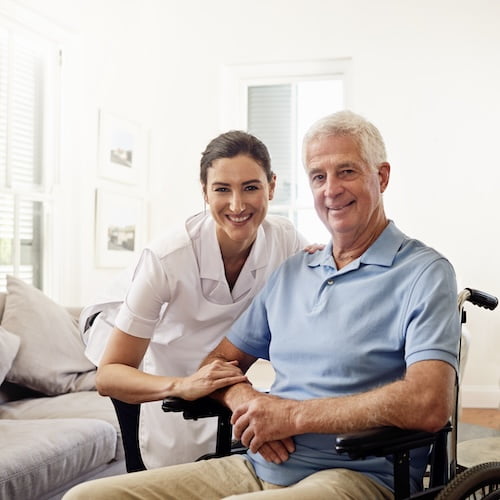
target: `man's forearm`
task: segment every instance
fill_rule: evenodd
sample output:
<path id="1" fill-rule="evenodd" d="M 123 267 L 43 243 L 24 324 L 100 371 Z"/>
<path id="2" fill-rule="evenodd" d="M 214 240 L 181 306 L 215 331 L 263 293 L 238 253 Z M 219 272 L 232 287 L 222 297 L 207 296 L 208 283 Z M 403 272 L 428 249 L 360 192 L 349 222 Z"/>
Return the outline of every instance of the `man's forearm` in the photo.
<path id="1" fill-rule="evenodd" d="M 229 361 L 223 354 L 216 351 L 212 351 L 202 360 L 199 366 L 199 368 L 206 365 L 215 360 Z"/>
<path id="2" fill-rule="evenodd" d="M 255 362 L 256 358 L 245 353 L 236 347 L 225 337 L 216 348 L 212 352 L 207 355 L 200 365 L 203 366 L 215 360 L 230 361 L 237 361 L 239 367 L 243 373 L 246 373 L 249 367 Z M 240 404 L 245 402 L 260 394 L 258 391 L 254 390 L 252 386 L 249 382 L 245 382 L 229 386 L 218 390 L 212 393 L 211 396 L 226 406 L 233 410 Z"/>
<path id="3" fill-rule="evenodd" d="M 245 382 L 226 387 L 213 392 L 210 396 L 234 411 L 239 405 L 248 401 L 259 395 L 261 393 L 253 388 L 250 382 Z"/>
<path id="4" fill-rule="evenodd" d="M 434 432 L 443 426 L 452 412 L 454 401 L 453 383 L 455 375 L 453 368 L 445 363 L 438 361 L 426 361 L 417 363 L 410 368 L 413 375 L 362 394 L 335 398 L 314 399 L 301 402 L 300 407 L 290 413 L 296 416 L 295 422 L 299 433 L 342 433 L 363 430 L 368 428 L 384 426 L 395 426 L 407 429 L 419 429 Z"/>

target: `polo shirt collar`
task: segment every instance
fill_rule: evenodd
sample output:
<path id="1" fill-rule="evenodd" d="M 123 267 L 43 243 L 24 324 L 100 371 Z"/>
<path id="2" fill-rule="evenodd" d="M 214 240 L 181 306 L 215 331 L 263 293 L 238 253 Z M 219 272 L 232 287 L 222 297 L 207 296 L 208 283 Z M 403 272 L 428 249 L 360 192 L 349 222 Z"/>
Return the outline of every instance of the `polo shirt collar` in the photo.
<path id="1" fill-rule="evenodd" d="M 396 226 L 391 219 L 387 226 L 372 245 L 363 253 L 359 259 L 359 264 L 370 264 L 390 267 L 394 260 L 398 251 L 406 237 Z M 308 265 L 311 267 L 324 266 L 335 267 L 333 259 L 333 243 L 331 240 L 322 251 L 319 251 L 312 255 Z"/>
<path id="2" fill-rule="evenodd" d="M 393 264 L 394 260 L 399 249 L 404 241 L 405 236 L 396 226 L 392 220 L 390 220 L 387 226 L 377 239 L 366 251 L 360 258 L 360 262 L 364 264 L 371 264 L 389 267 Z"/>
<path id="3" fill-rule="evenodd" d="M 330 243 L 326 244 L 324 249 L 316 252 L 310 255 L 305 255 L 308 259 L 308 263 L 309 267 L 315 267 L 322 266 L 335 267 L 332 255 L 332 242 L 330 239 Z"/>

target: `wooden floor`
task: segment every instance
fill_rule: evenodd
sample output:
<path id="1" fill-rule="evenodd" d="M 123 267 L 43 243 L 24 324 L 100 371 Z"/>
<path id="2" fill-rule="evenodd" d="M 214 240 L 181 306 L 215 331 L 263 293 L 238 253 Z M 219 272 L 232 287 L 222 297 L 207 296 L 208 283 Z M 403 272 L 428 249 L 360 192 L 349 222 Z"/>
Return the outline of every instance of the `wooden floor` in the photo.
<path id="1" fill-rule="evenodd" d="M 496 409 L 472 408 L 462 408 L 461 415 L 459 420 L 465 423 L 479 425 L 486 427 L 495 429 L 500 431 L 500 409 Z"/>

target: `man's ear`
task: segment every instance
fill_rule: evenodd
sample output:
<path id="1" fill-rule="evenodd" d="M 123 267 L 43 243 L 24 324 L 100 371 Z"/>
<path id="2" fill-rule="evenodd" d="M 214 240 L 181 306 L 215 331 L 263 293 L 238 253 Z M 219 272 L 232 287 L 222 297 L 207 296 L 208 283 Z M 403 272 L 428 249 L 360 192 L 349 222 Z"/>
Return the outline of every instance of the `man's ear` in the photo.
<path id="1" fill-rule="evenodd" d="M 382 163 L 378 166 L 378 172 L 380 187 L 380 192 L 383 193 L 386 189 L 388 185 L 390 176 L 390 164 L 386 162 Z"/>
<path id="2" fill-rule="evenodd" d="M 270 182 L 269 183 L 269 201 L 270 201 L 274 198 L 274 194 L 276 186 L 276 174 L 273 174 L 273 176 Z"/>

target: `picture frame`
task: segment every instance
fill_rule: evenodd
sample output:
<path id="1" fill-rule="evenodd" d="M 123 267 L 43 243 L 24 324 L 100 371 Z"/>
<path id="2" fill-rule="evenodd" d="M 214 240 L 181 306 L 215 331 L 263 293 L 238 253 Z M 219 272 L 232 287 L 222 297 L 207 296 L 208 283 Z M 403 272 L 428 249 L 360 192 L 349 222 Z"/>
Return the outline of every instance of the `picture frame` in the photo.
<path id="1" fill-rule="evenodd" d="M 145 157 L 140 126 L 101 109 L 99 110 L 98 141 L 98 171 L 100 176 L 115 181 L 128 184 L 138 184 L 140 171 L 143 166 Z"/>
<path id="2" fill-rule="evenodd" d="M 144 229 L 143 204 L 142 200 L 139 196 L 103 189 L 96 189 L 95 215 L 96 266 L 103 268 L 124 268 L 131 264 L 143 245 Z"/>

